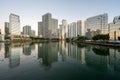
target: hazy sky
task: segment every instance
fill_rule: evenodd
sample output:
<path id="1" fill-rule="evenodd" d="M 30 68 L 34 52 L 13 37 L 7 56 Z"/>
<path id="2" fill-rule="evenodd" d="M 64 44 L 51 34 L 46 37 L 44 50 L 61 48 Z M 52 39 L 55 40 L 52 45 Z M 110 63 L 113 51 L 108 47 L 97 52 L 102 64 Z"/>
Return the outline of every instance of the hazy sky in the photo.
<path id="1" fill-rule="evenodd" d="M 4 22 L 9 21 L 9 15 L 10 13 L 14 13 L 20 16 L 21 26 L 21 30 L 24 25 L 31 25 L 32 29 L 37 30 L 37 22 L 40 21 L 41 21 L 42 15 L 48 12 L 52 13 L 53 18 L 57 18 L 59 20 L 59 24 L 60 23 L 62 19 L 66 19 L 69 23 L 72 22 L 74 22 L 78 20 L 85 20 L 85 19 L 90 17 L 93 16 L 105 13 L 108 13 L 109 18 L 109 22 L 113 22 L 112 21 L 115 15 L 116 16 L 120 15 L 120 0 L 0 0 L 0 26 L 3 30 L 4 24 Z"/>

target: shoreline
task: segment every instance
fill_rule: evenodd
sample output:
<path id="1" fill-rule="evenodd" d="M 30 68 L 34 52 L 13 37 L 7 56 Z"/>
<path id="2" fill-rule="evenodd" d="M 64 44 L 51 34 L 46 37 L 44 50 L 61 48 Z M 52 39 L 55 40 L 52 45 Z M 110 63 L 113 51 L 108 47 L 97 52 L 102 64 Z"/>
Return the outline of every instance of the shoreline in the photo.
<path id="1" fill-rule="evenodd" d="M 116 44 L 112 43 L 114 44 L 110 43 L 104 43 L 100 42 L 102 43 L 98 42 L 78 42 L 79 45 L 80 43 L 83 44 L 81 43 L 86 44 L 95 45 L 99 46 L 103 46 L 115 48 L 119 48 L 120 46 L 120 44 Z"/>

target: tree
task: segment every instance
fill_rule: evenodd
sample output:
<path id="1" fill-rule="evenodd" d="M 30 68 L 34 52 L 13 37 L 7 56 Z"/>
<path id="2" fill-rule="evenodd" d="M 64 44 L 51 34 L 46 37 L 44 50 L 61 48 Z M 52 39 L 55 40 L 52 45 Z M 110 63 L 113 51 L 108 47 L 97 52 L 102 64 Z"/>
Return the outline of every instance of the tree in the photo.
<path id="1" fill-rule="evenodd" d="M 99 34 L 97 35 L 96 35 L 93 37 L 91 38 L 94 40 L 109 40 L 109 34 Z"/>
<path id="2" fill-rule="evenodd" d="M 84 36 L 78 36 L 77 39 L 77 41 L 82 41 L 86 40 L 86 37 Z"/>

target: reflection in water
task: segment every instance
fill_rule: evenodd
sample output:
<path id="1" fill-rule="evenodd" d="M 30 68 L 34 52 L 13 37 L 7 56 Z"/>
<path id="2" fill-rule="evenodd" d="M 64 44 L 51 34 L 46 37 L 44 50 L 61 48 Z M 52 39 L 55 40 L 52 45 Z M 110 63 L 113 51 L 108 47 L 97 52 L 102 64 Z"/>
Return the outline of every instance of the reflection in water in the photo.
<path id="1" fill-rule="evenodd" d="M 9 45 L 7 44 L 5 44 L 5 58 L 9 58 Z"/>
<path id="2" fill-rule="evenodd" d="M 109 61 L 110 59 L 109 63 L 111 68 L 115 70 L 113 71 L 120 71 L 120 54 L 119 50 L 114 49 L 110 49 L 110 52 Z"/>
<path id="3" fill-rule="evenodd" d="M 9 53 L 10 55 L 9 60 L 9 64 L 10 68 L 13 68 L 19 66 L 20 62 L 20 52 L 19 48 L 10 48 L 10 52 Z"/>
<path id="4" fill-rule="evenodd" d="M 19 49 L 20 45 L 15 44 L 11 44 L 9 47 L 9 66 L 10 68 L 14 68 L 20 65 L 20 47 Z M 6 44 L 6 46 L 7 46 L 7 45 Z"/>
<path id="5" fill-rule="evenodd" d="M 107 56 L 103 56 L 99 54 L 100 55 L 95 55 L 98 53 L 93 53 L 96 51 L 93 51 L 94 47 L 93 50 L 91 46 L 88 46 L 86 49 L 85 59 L 86 61 L 86 65 L 89 67 L 99 70 L 107 70 L 107 66 L 108 60 Z M 104 52 L 103 50 L 102 52 Z M 102 54 L 102 53 L 101 52 L 101 54 Z"/>
<path id="6" fill-rule="evenodd" d="M 93 47 L 93 49 L 92 49 L 94 52 L 95 53 L 98 55 L 102 55 L 105 56 L 109 55 L 109 48 L 107 48 L 96 46 L 98 47 Z"/>
<path id="7" fill-rule="evenodd" d="M 22 73 L 26 71 L 27 73 L 31 75 L 33 72 L 39 75 L 36 73 L 39 69 L 42 75 L 42 69 L 44 74 L 44 71 L 53 71 L 52 73 L 54 73 L 54 68 L 56 72 L 56 70 L 59 71 L 57 72 L 61 71 L 64 73 L 65 70 L 66 72 L 66 69 L 71 69 L 72 67 L 72 71 L 77 70 L 74 72 L 78 73 L 82 71 L 83 69 L 86 71 L 90 70 L 94 72 L 95 71 L 97 72 L 93 74 L 95 74 L 99 72 L 104 72 L 104 74 L 113 74 L 116 72 L 120 73 L 120 50 L 118 49 L 113 49 L 105 47 L 95 46 L 79 44 L 74 44 L 62 42 L 49 42 L 45 43 L 29 44 L 23 44 L 19 43 L 15 44 L 8 44 L 0 43 L 0 69 L 2 69 L 1 66 L 9 67 L 5 69 L 7 70 L 12 68 L 13 70 L 17 68 L 22 68 L 21 71 L 23 68 L 23 72 Z M 58 70 L 56 69 L 60 69 L 60 70 Z M 32 72 L 29 71 L 33 70 L 32 71 Z M 37 54 L 37 58 L 36 56 Z M 84 65 L 84 69 L 83 67 Z M 56 75 L 55 73 L 54 75 Z M 83 73 L 82 75 L 84 75 Z M 28 56 L 25 56 L 26 55 Z M 6 64 L 8 65 L 5 65 Z M 62 67 L 63 66 L 65 67 Z M 4 70 L 4 67 L 3 68 Z M 37 68 L 38 67 L 40 68 Z"/>
<path id="8" fill-rule="evenodd" d="M 49 69 L 50 68 L 52 63 L 55 62 L 57 62 L 58 57 L 57 59 L 58 55 L 57 57 L 58 49 L 58 43 L 43 43 L 41 44 L 42 43 L 38 44 L 38 57 L 40 64 L 44 65 L 46 68 L 47 69 Z"/>
<path id="9" fill-rule="evenodd" d="M 29 45 L 27 45 L 23 47 L 23 54 L 28 56 L 31 55 L 31 46 Z"/>

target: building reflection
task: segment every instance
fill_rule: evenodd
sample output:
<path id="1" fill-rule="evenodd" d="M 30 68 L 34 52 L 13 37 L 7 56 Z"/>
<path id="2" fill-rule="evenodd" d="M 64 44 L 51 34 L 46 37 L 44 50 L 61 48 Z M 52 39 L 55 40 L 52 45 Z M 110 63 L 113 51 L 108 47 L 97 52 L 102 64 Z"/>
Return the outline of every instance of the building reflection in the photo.
<path id="1" fill-rule="evenodd" d="M 5 44 L 5 49 L 4 47 L 5 51 L 5 58 L 9 58 L 9 46 L 10 48 L 9 44 Z"/>
<path id="2" fill-rule="evenodd" d="M 12 68 L 18 67 L 20 64 L 20 55 L 31 55 L 32 49 L 34 53 L 34 51 L 38 50 L 37 58 L 40 64 L 46 70 L 50 69 L 51 68 L 53 63 L 57 62 L 59 63 L 71 61 L 86 65 L 87 67 L 101 71 L 108 71 L 106 70 L 112 71 L 116 71 L 120 72 L 120 49 L 115 49 L 104 47 L 87 45 L 87 46 L 78 44 L 80 45 L 70 43 L 62 42 L 49 42 L 45 43 L 41 43 L 37 44 L 39 46 L 37 47 L 36 48 L 34 44 L 28 45 L 30 44 L 19 44 L 21 43 L 13 44 L 0 43 L 0 60 L 1 62 L 8 61 L 4 59 L 8 59 L 9 61 L 9 67 Z M 23 56 L 21 57 L 25 57 L 27 56 Z"/>
<path id="3" fill-rule="evenodd" d="M 61 60 L 60 57 L 59 58 L 58 60 L 66 61 L 67 60 L 68 50 L 67 46 L 68 46 L 64 41 L 60 41 L 62 42 L 59 42 L 59 56 L 60 56 L 61 56 Z"/>
<path id="4" fill-rule="evenodd" d="M 11 44 L 9 47 L 9 67 L 12 68 L 18 67 L 20 64 L 20 54 L 21 50 L 20 45 L 15 44 Z M 7 45 L 6 44 L 6 46 L 7 46 Z"/>
<path id="5" fill-rule="evenodd" d="M 51 65 L 53 64 L 51 63 L 57 62 L 58 58 L 58 43 L 43 43 L 41 44 L 42 43 L 38 44 L 38 57 L 40 64 L 41 64 L 46 67 L 44 68 L 46 69 L 50 69 Z"/>
<path id="6" fill-rule="evenodd" d="M 85 46 L 83 45 L 79 45 L 79 47 L 75 44 L 68 44 L 68 51 L 69 57 L 72 57 L 73 58 L 82 64 L 85 64 Z"/>
<path id="7" fill-rule="evenodd" d="M 90 47 L 92 46 L 87 46 L 86 49 L 85 57 L 86 63 L 87 66 L 98 70 L 105 70 L 106 71 L 108 66 L 107 62 L 108 64 L 108 56 L 106 56 L 100 55 L 99 50 L 100 52 L 101 50 L 100 48 Z M 109 52 L 108 48 L 107 51 L 105 49 L 105 52 L 103 51 L 102 51 L 103 53 L 100 53 L 102 54 L 104 53 L 107 52 Z M 96 50 L 97 50 L 97 51 L 96 52 Z M 96 53 L 97 52 L 99 53 Z M 98 54 L 99 54 L 99 55 L 98 55 Z"/>
<path id="8" fill-rule="evenodd" d="M 23 54 L 27 56 L 31 55 L 31 46 L 30 45 L 26 45 L 24 46 L 23 47 Z"/>
<path id="9" fill-rule="evenodd" d="M 0 43 L 0 61 L 4 61 L 4 52 L 5 54 L 4 49 L 4 43 Z"/>
<path id="10" fill-rule="evenodd" d="M 32 50 L 30 51 L 35 50 L 35 44 L 30 44 L 31 49 Z"/>
<path id="11" fill-rule="evenodd" d="M 110 52 L 109 61 L 110 59 L 109 64 L 112 69 L 114 69 L 114 71 L 119 71 L 120 73 L 120 53 L 119 49 L 110 49 Z"/>

